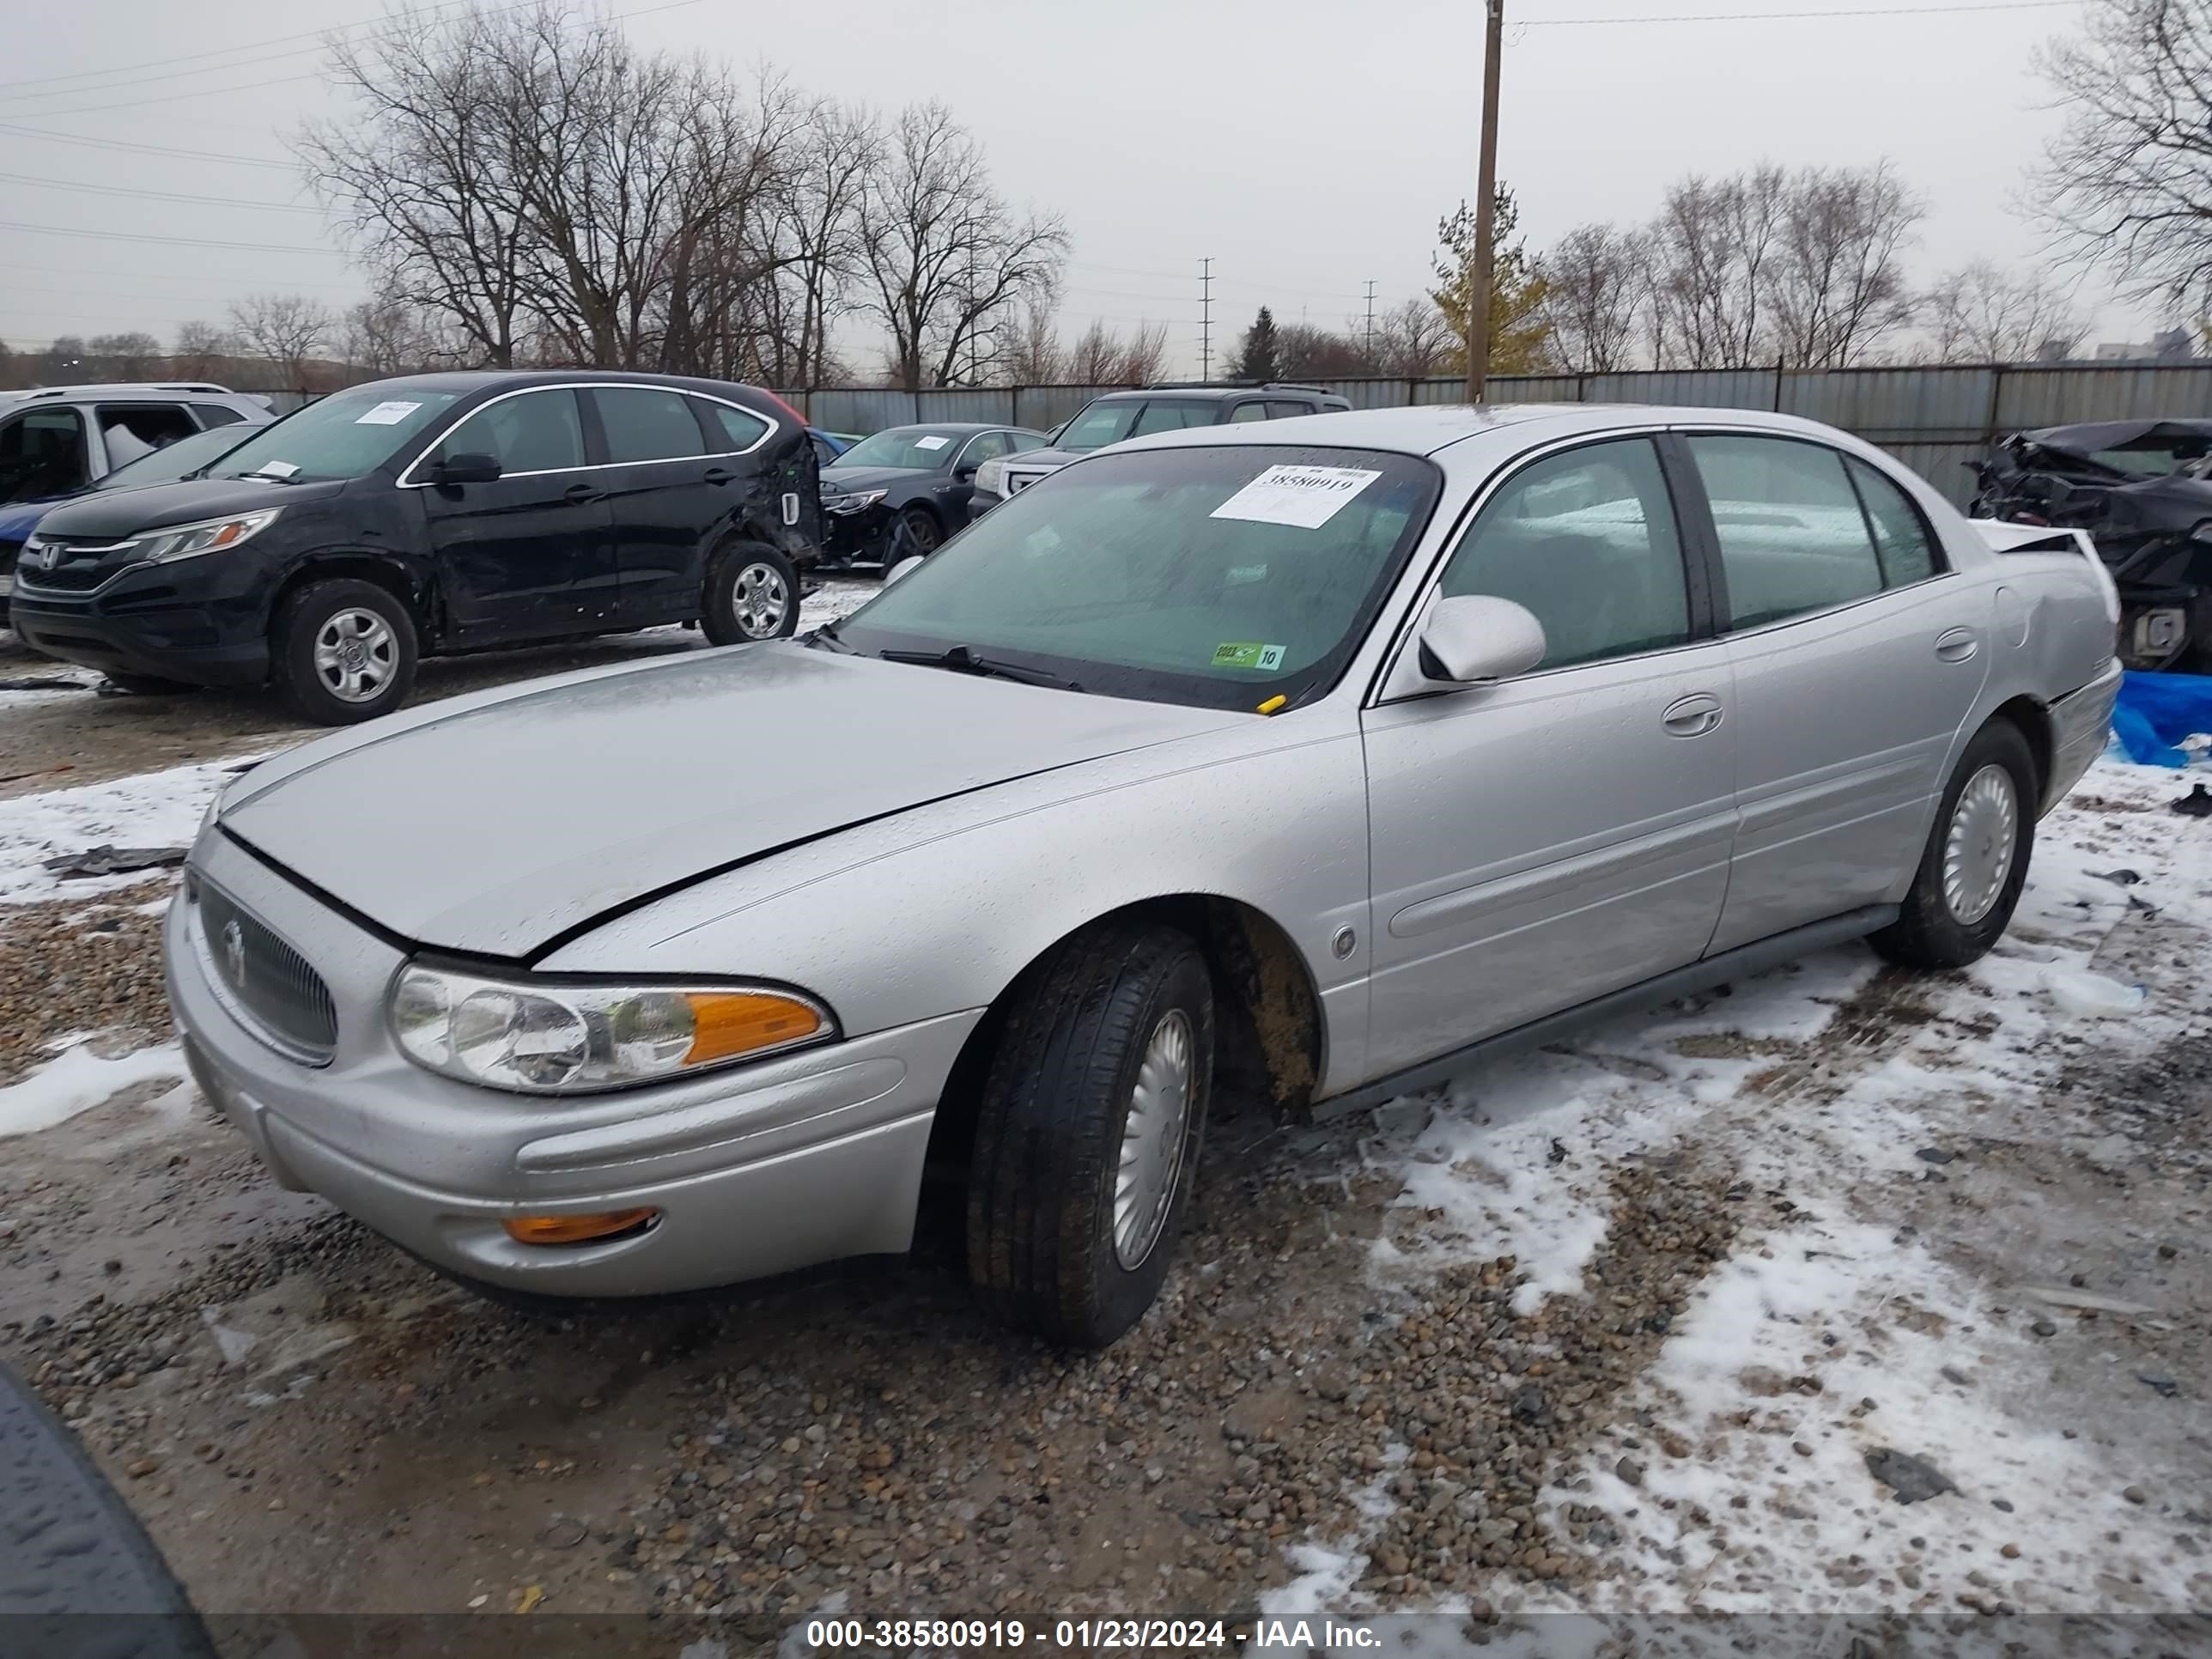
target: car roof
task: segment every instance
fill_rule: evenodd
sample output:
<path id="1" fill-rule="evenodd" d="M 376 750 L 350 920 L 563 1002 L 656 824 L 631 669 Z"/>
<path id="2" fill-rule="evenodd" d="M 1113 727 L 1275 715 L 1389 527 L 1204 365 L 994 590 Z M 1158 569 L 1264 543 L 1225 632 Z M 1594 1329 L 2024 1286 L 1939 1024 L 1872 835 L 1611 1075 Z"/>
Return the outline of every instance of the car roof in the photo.
<path id="1" fill-rule="evenodd" d="M 1310 394 L 1342 399 L 1340 395 L 1317 385 L 1284 383 L 1216 385 L 1166 383 L 1146 387 L 1128 388 L 1100 393 L 1091 399 L 1092 403 L 1166 397 L 1200 401 L 1276 393 Z"/>
<path id="2" fill-rule="evenodd" d="M 258 399 L 211 382 L 155 382 L 105 383 L 32 388 L 0 393 L 0 407 L 21 403 L 46 402 L 70 404 L 125 398 L 226 398 L 258 405 Z"/>
<path id="3" fill-rule="evenodd" d="M 347 393 L 398 384 L 451 391 L 461 396 L 482 389 L 514 390 L 529 386 L 601 383 L 653 386 L 725 397 L 734 392 L 784 400 L 767 388 L 750 384 L 647 372 L 586 368 L 517 370 L 497 368 L 435 371 L 390 376 L 343 387 Z"/>
<path id="4" fill-rule="evenodd" d="M 1801 417 L 1764 410 L 1712 407 L 1563 403 L 1470 406 L 1464 404 L 1334 411 L 1273 421 L 1184 428 L 1127 440 L 1109 447 L 1108 453 L 1124 453 L 1133 449 L 1231 444 L 1358 447 L 1429 456 L 1463 441 L 1518 427 L 1540 427 L 1554 434 L 1698 425 L 1747 426 L 1858 447 L 1845 434 Z"/>
<path id="5" fill-rule="evenodd" d="M 999 431 L 1029 433 L 1032 430 L 1009 422 L 949 421 L 908 422 L 882 428 L 869 436 L 910 431 L 967 434 Z"/>

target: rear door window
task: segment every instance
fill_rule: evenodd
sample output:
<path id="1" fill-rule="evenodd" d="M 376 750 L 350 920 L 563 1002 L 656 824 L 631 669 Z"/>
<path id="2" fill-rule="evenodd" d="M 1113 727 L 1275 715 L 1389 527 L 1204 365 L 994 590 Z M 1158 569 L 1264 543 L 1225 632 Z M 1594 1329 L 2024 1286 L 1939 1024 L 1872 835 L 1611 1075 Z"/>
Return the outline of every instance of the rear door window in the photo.
<path id="1" fill-rule="evenodd" d="M 1259 400 L 1238 404 L 1231 410 L 1227 423 L 1240 423 L 1260 421 L 1268 418 L 1270 405 Z"/>
<path id="2" fill-rule="evenodd" d="M 1886 586 L 1896 587 L 1926 580 L 1945 568 L 1928 523 L 1898 484 L 1855 457 L 1847 459 L 1847 467 L 1860 495 L 1875 539 Z"/>
<path id="3" fill-rule="evenodd" d="M 638 463 L 699 457 L 707 453 L 701 426 L 692 413 L 691 401 L 676 392 L 652 387 L 593 386 L 589 392 L 597 405 L 606 442 L 608 461 L 614 463 Z"/>
<path id="4" fill-rule="evenodd" d="M 1316 412 L 1314 405 L 1307 402 L 1287 400 L 1271 400 L 1267 406 L 1270 418 L 1278 419 L 1291 418 L 1310 415 Z"/>
<path id="5" fill-rule="evenodd" d="M 1745 629 L 1854 602 L 1882 591 L 1881 563 L 1840 453 L 1815 443 L 1790 439 L 1708 434 L 1686 438 L 1710 501 L 1725 578 L 1731 629 Z"/>
<path id="6" fill-rule="evenodd" d="M 94 417 L 100 427 L 110 470 L 151 453 L 199 429 L 191 415 L 182 404 L 105 404 L 94 406 Z"/>
<path id="7" fill-rule="evenodd" d="M 488 453 L 499 461 L 503 477 L 573 470 L 584 465 L 585 458 L 580 418 L 574 392 L 566 387 L 530 392 L 501 399 L 474 413 L 440 442 L 434 459 L 441 460 L 456 454 Z"/>
<path id="8" fill-rule="evenodd" d="M 88 483 L 88 453 L 82 417 L 77 410 L 65 406 L 29 410 L 0 425 L 0 502 L 39 500 L 77 489 Z"/>
<path id="9" fill-rule="evenodd" d="M 203 428 L 211 428 L 240 422 L 245 417 L 237 410 L 224 405 L 208 403 L 195 403 L 191 406 Z"/>

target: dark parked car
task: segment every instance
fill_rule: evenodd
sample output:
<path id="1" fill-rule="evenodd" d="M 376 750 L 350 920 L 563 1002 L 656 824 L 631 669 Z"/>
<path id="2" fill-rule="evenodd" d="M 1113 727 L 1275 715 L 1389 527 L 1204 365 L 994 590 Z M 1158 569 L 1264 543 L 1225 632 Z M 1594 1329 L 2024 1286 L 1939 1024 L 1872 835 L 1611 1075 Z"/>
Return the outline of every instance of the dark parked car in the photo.
<path id="1" fill-rule="evenodd" d="M 2130 669 L 2212 671 L 2212 420 L 2181 418 L 2087 423 L 2025 432 L 2006 438 L 1985 460 L 1972 464 L 1979 481 L 1971 514 L 2022 524 L 2084 530 L 2112 573 L 2123 605 L 2118 653 Z"/>
<path id="2" fill-rule="evenodd" d="M 850 563 L 885 563 L 894 531 L 899 532 L 899 554 L 927 555 L 968 523 L 977 470 L 988 462 L 1042 447 L 1045 434 L 1024 428 L 972 422 L 942 422 L 889 428 L 860 441 L 823 471 L 821 481 L 828 532 L 825 556 Z"/>
<path id="3" fill-rule="evenodd" d="M 979 514 L 1063 465 L 1105 446 L 1129 438 L 1189 428 L 1291 417 L 1349 410 L 1346 398 L 1310 386 L 1272 383 L 1265 385 L 1168 385 L 1103 394 L 1051 434 L 1046 445 L 1024 454 L 1019 461 L 983 465 L 975 480 L 971 514 Z"/>
<path id="4" fill-rule="evenodd" d="M 389 711 L 406 698 L 420 654 L 471 652 L 696 621 L 717 645 L 791 635 L 798 623 L 801 571 L 819 558 L 818 467 L 801 417 L 772 393 L 726 383 L 611 372 L 447 373 L 377 382 L 328 397 L 258 432 L 192 480 L 64 503 L 44 518 L 21 554 L 14 608 L 17 635 L 43 653 L 102 670 L 126 690 L 163 690 L 182 684 L 274 685 L 310 720 L 344 725 Z"/>

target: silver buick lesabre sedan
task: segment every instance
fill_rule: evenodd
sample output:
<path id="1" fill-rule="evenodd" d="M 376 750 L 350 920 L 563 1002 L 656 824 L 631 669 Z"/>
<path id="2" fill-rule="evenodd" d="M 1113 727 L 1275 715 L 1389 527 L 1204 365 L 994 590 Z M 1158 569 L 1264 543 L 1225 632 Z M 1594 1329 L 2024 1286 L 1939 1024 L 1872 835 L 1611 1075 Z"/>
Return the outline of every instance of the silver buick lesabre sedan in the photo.
<path id="1" fill-rule="evenodd" d="M 1431 1085 L 1485 1051 L 1862 935 L 1892 961 L 1947 968 L 1978 957 L 2005 929 L 2027 873 L 2035 825 L 2100 750 L 2116 687 L 2113 589 L 2077 539 L 1967 523 L 1926 483 L 1863 442 L 1795 418 L 1719 410 L 1563 406 L 1370 411 L 1186 431 L 1099 453 L 1011 500 L 844 621 L 809 636 L 592 672 L 439 703 L 299 748 L 241 776 L 210 814 L 167 927 L 169 987 L 198 1079 L 284 1185 L 316 1191 L 441 1269 L 496 1291 L 597 1297 L 702 1288 L 910 1245 L 926 1173 L 963 1182 L 971 1276 L 1006 1320 L 1072 1344 L 1107 1344 L 1142 1315 L 1168 1272 L 1211 1098 L 1228 1090 L 1291 1114 Z"/>

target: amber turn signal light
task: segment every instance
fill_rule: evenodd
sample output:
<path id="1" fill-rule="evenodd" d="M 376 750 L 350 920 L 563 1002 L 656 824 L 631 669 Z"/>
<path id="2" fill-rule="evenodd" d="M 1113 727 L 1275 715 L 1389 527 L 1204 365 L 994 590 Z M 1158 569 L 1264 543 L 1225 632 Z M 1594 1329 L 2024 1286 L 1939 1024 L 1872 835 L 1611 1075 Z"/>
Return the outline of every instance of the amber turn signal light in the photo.
<path id="1" fill-rule="evenodd" d="M 524 1216 L 506 1218 L 501 1224 L 508 1235 L 519 1243 L 532 1245 L 561 1245 L 605 1241 L 643 1230 L 659 1216 L 657 1208 L 640 1207 L 605 1213 L 553 1216 Z"/>
<path id="2" fill-rule="evenodd" d="M 766 993 L 691 993 L 685 995 L 694 1022 L 692 1043 L 684 1057 L 684 1066 L 696 1066 L 762 1049 L 781 1047 L 814 1036 L 823 1029 L 823 1020 L 817 1007 L 795 999 Z"/>

